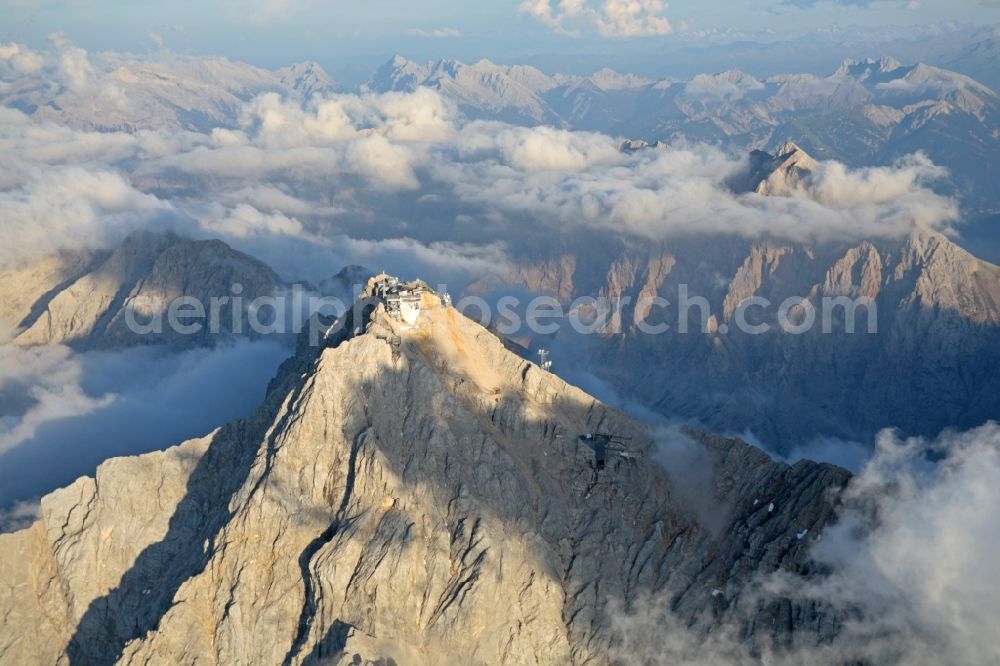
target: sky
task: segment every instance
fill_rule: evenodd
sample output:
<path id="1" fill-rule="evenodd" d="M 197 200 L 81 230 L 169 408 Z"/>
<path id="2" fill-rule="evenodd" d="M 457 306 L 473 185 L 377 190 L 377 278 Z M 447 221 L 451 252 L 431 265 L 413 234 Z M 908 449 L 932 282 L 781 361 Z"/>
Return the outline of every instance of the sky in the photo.
<path id="1" fill-rule="evenodd" d="M 469 62 L 483 57 L 506 62 L 518 61 L 571 69 L 578 56 L 585 55 L 581 67 L 602 59 L 610 63 L 628 54 L 632 62 L 654 64 L 680 47 L 695 48 L 740 40 L 763 41 L 786 40 L 821 31 L 847 40 L 861 30 L 935 24 L 989 25 L 1000 21 L 1000 2 L 993 0 L 790 0 L 737 1 L 661 0 L 496 0 L 489 2 L 373 0 L 361 3 L 338 0 L 235 0 L 158 2 L 111 0 L 6 0 L 0 4 L 0 41 L 16 41 L 38 46 L 53 32 L 62 32 L 86 50 L 147 51 L 162 49 L 195 55 L 222 55 L 271 68 L 306 59 L 315 59 L 348 83 L 360 83 L 373 68 L 397 52 L 417 60 L 452 56 Z"/>

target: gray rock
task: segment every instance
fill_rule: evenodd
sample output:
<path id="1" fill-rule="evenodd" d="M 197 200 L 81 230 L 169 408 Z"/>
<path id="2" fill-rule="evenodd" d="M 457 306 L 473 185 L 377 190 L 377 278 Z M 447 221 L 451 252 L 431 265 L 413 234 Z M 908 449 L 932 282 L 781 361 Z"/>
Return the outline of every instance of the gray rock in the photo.
<path id="1" fill-rule="evenodd" d="M 840 468 L 803 462 L 789 468 L 739 441 L 694 431 L 681 436 L 697 459 L 659 451 L 658 434 L 508 351 L 497 337 L 426 294 L 417 326 L 405 329 L 379 306 L 349 316 L 319 347 L 302 346 L 271 384 L 266 401 L 252 417 L 162 453 L 107 461 L 96 474 L 42 499 L 40 520 L 27 530 L 0 536 L 0 663 L 313 663 L 329 659 L 334 663 L 600 664 L 610 662 L 613 635 L 609 611 L 653 594 L 701 633 L 722 622 L 742 625 L 748 641 L 772 641 L 796 631 L 820 641 L 819 627 L 836 626 L 836 611 L 740 596 L 753 576 L 778 569 L 806 572 L 808 542 L 832 517 L 838 493 L 850 476 Z M 623 437 L 620 452 L 600 454 L 579 435 L 597 432 Z M 692 476 L 705 479 L 701 485 L 677 481 Z"/>
<path id="2" fill-rule="evenodd" d="M 79 270 L 54 271 L 47 281 L 47 289 L 27 308 L 21 306 L 13 315 L 14 320 L 24 314 L 18 323 L 11 322 L 15 332 L 13 343 L 17 345 L 66 344 L 78 349 L 104 349 L 153 344 L 166 344 L 180 349 L 206 345 L 233 335 L 257 337 L 247 318 L 248 305 L 258 297 L 269 296 L 285 285 L 268 266 L 215 240 L 193 241 L 168 233 L 135 232 L 112 253 L 102 254 Z M 201 304 L 205 311 L 199 332 L 189 334 L 168 325 L 166 314 L 171 303 L 182 297 L 188 297 Z M 18 272 L 6 280 L 0 275 L 0 286 L 15 292 L 23 288 Z M 210 330 L 212 298 L 219 299 L 217 336 Z M 239 284 L 239 312 L 234 316 L 234 287 Z M 147 323 L 162 318 L 160 330 L 144 330 Z M 130 309 L 140 327 L 130 326 L 127 314 Z"/>
<path id="3" fill-rule="evenodd" d="M 977 259 L 942 234 L 922 230 L 898 240 L 814 244 L 729 237 L 679 239 L 640 247 L 624 243 L 582 241 L 556 259 L 523 257 L 500 284 L 473 284 L 472 292 L 515 287 L 552 295 L 567 306 L 581 296 L 595 296 L 626 303 L 597 335 L 575 336 L 567 324 L 557 338 L 539 343 L 551 348 L 557 372 L 580 364 L 630 399 L 670 417 L 694 419 L 717 431 L 751 432 L 784 452 L 822 436 L 869 442 L 881 428 L 897 427 L 907 434 L 935 435 L 946 427 L 969 428 L 1000 416 L 1000 267 Z M 814 306 L 817 324 L 798 336 L 781 331 L 777 315 L 780 304 L 788 297 L 806 298 Z M 847 319 L 843 306 L 831 307 L 829 333 L 823 330 L 823 298 L 874 299 L 877 314 L 871 334 L 865 307 L 855 309 L 854 334 L 846 333 Z M 772 306 L 747 310 L 748 324 L 765 323 L 771 330 L 760 335 L 741 331 L 735 317 L 739 304 L 749 297 L 766 298 Z M 703 323 L 699 306 L 689 309 L 688 333 L 680 332 L 680 288 L 684 284 L 690 297 L 704 297 L 710 306 Z M 666 323 L 672 328 L 660 334 L 647 334 L 635 322 Z M 667 299 L 668 308 L 642 307 L 652 296 Z M 788 183 L 778 170 L 757 183 Z"/>

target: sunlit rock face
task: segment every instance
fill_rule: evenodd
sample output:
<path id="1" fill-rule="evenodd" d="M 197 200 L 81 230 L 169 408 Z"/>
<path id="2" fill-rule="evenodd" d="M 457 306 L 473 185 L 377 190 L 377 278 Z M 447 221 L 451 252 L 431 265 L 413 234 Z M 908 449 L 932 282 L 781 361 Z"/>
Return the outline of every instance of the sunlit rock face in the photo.
<path id="1" fill-rule="evenodd" d="M 330 330 L 318 347 L 304 343 L 273 380 L 267 399 L 253 416 L 159 454 L 107 461 L 97 473 L 43 499 L 40 520 L 27 530 L 0 537 L 0 658 L 13 663 L 115 663 L 220 661 L 230 663 L 345 663 L 391 657 L 398 663 L 600 664 L 612 660 L 616 614 L 656 597 L 699 633 L 735 620 L 751 642 L 778 646 L 794 633 L 802 643 L 825 641 L 837 632 L 839 613 L 814 602 L 806 606 L 745 591 L 755 576 L 779 570 L 809 575 L 806 549 L 830 518 L 849 475 L 839 468 L 805 462 L 789 467 L 736 440 L 698 432 L 656 433 L 508 351 L 500 340 L 427 292 L 412 327 L 388 314 L 377 297 Z M 587 435 L 610 434 L 618 444 L 599 453 Z"/>
<path id="2" fill-rule="evenodd" d="M 570 240 L 558 248 L 558 257 L 523 254 L 506 276 L 472 286 L 474 293 L 515 288 L 556 297 L 569 312 L 577 298 L 598 296 L 614 306 L 594 334 L 579 336 L 565 323 L 554 340 L 542 339 L 534 344 L 552 348 L 556 371 L 581 371 L 595 375 L 628 399 L 669 417 L 691 418 L 720 431 L 751 432 L 773 448 L 785 452 L 823 437 L 870 442 L 879 429 L 894 427 L 905 433 L 932 436 L 949 427 L 972 428 L 1000 414 L 1000 267 L 976 258 L 942 233 L 918 229 L 901 237 L 851 241 L 799 241 L 777 238 L 748 238 L 727 234 L 680 237 L 657 242 Z M 818 163 L 796 145 L 789 142 L 773 153 L 755 152 L 746 171 L 730 184 L 744 195 L 809 199 Z M 787 329 L 777 317 L 781 306 L 789 298 L 808 302 L 815 316 L 812 325 L 799 330 L 804 315 L 800 308 L 790 309 Z M 764 304 L 745 308 L 741 325 L 740 308 L 751 299 Z M 649 334 L 663 323 L 670 328 Z M 654 298 L 670 304 L 651 306 Z"/>
<path id="3" fill-rule="evenodd" d="M 270 296 L 285 285 L 267 265 L 218 241 L 194 241 L 169 233 L 135 232 L 112 252 L 67 252 L 24 267 L 0 271 L 0 293 L 13 295 L 4 308 L 6 326 L 15 345 L 65 344 L 78 349 L 118 349 L 139 345 L 165 344 L 180 349 L 211 344 L 232 335 L 257 336 L 247 319 L 248 308 L 255 299 Z M 205 315 L 197 322 L 182 320 L 180 324 L 199 323 L 198 330 L 169 325 L 168 317 L 171 304 L 183 298 L 200 305 Z M 217 302 L 214 334 L 210 319 L 213 299 Z"/>

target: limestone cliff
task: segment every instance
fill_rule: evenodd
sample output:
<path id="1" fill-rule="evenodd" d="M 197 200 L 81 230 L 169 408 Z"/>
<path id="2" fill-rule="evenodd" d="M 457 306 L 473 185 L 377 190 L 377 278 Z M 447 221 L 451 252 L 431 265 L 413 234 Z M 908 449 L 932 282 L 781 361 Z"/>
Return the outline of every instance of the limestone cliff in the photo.
<path id="1" fill-rule="evenodd" d="M 848 473 L 835 467 L 804 462 L 789 468 L 740 442 L 693 431 L 679 436 L 693 457 L 662 446 L 663 437 L 506 350 L 498 338 L 427 294 L 416 327 L 404 327 L 378 304 L 347 314 L 317 348 L 303 344 L 271 384 L 266 401 L 253 416 L 165 452 L 105 462 L 97 473 L 43 499 L 40 520 L 27 530 L 0 537 L 0 662 L 24 664 L 199 663 L 286 664 L 392 659 L 401 664 L 602 664 L 611 661 L 610 607 L 628 606 L 638 598 L 659 598 L 697 631 L 708 632 L 720 622 L 737 622 L 750 643 L 778 642 L 794 633 L 817 642 L 836 632 L 837 613 L 743 593 L 755 575 L 781 568 L 805 573 L 807 546 L 831 518 Z M 587 433 L 607 433 L 623 444 L 612 451 L 586 443 Z"/>
<path id="2" fill-rule="evenodd" d="M 618 304 L 598 335 L 575 337 L 569 324 L 562 327 L 556 340 L 538 341 L 553 352 L 557 372 L 580 362 L 622 394 L 668 416 L 695 419 L 716 430 L 740 432 L 749 429 L 773 446 L 791 448 L 820 435 L 867 441 L 884 427 L 897 427 L 909 434 L 933 435 L 947 427 L 976 427 L 1000 414 L 1000 267 L 981 261 L 938 232 L 917 231 L 904 238 L 846 243 L 809 243 L 729 237 L 675 239 L 643 247 L 607 242 L 599 255 L 588 246 L 565 250 L 556 273 L 551 261 L 524 257 L 504 280 L 505 288 L 521 287 L 555 296 L 567 307 L 578 297 L 601 297 Z M 817 315 L 814 325 L 801 334 L 785 333 L 778 319 L 779 306 L 788 298 L 807 299 Z M 768 326 L 766 333 L 742 331 L 736 315 L 740 305 L 753 296 L 770 304 L 746 309 L 746 324 Z M 847 333 L 848 308 L 831 299 L 873 299 L 871 330 L 867 307 L 851 304 L 855 333 Z M 671 329 L 653 335 L 637 327 L 639 320 L 654 326 L 665 322 Z M 704 298 L 708 306 L 682 309 L 682 289 L 689 299 Z M 654 296 L 666 300 L 669 305 L 650 305 Z M 824 298 L 829 312 L 824 328 Z"/>
<path id="3" fill-rule="evenodd" d="M 135 232 L 112 252 L 68 255 L 51 258 L 30 266 L 0 272 L 0 291 L 11 298 L 0 312 L 0 318 L 12 332 L 14 345 L 66 344 L 78 349 L 117 348 L 143 344 L 167 344 L 181 349 L 211 342 L 209 319 L 212 298 L 219 299 L 217 331 L 224 336 L 231 333 L 254 335 L 247 321 L 247 307 L 256 297 L 269 296 L 284 285 L 271 268 L 217 240 L 201 241 L 190 240 L 168 233 Z M 203 305 L 206 316 L 198 334 L 186 335 L 168 326 L 165 316 L 171 303 L 185 296 Z M 131 310 L 139 327 L 130 327 L 125 313 Z M 164 323 L 157 331 L 148 325 L 157 317 Z M 234 316 L 234 302 L 240 303 Z"/>

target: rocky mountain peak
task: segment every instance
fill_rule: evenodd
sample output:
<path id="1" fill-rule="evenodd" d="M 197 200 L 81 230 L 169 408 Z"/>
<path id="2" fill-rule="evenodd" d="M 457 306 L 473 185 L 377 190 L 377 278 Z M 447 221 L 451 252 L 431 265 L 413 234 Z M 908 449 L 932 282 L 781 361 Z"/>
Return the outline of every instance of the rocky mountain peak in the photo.
<path id="1" fill-rule="evenodd" d="M 337 92 L 340 88 L 339 84 L 330 77 L 320 64 L 314 61 L 305 61 L 277 70 L 276 74 L 281 85 L 286 89 L 297 93 L 303 97 L 309 97 L 315 94 L 326 94 Z"/>
<path id="2" fill-rule="evenodd" d="M 763 195 L 786 196 L 797 188 L 803 179 L 807 178 L 818 166 L 815 160 L 795 143 L 791 141 L 786 141 L 778 146 L 773 153 L 758 150 L 751 152 L 748 177 L 742 187 L 746 190 L 756 192 Z"/>
<path id="3" fill-rule="evenodd" d="M 243 302 L 248 304 L 259 296 L 268 296 L 283 286 L 282 280 L 263 262 L 233 249 L 220 240 L 191 240 L 172 233 L 141 230 L 131 234 L 113 251 L 92 256 L 86 263 L 71 262 L 69 271 L 42 275 L 52 282 L 32 290 L 31 295 L 6 325 L 15 331 L 13 343 L 19 345 L 64 344 L 83 349 L 97 348 L 106 349 L 151 344 L 167 344 L 184 348 L 212 343 L 206 326 L 201 335 L 182 335 L 165 327 L 159 332 L 135 333 L 128 326 L 128 311 L 134 313 L 137 321 L 163 315 L 171 302 L 182 297 L 190 297 L 206 305 L 213 299 L 232 296 L 231 287 L 241 285 Z M 0 293 L 20 289 L 19 281 L 26 272 L 38 274 L 32 267 L 15 271 L 0 272 Z M 230 304 L 219 309 L 225 334 L 231 330 L 233 318 Z"/>
<path id="4" fill-rule="evenodd" d="M 652 142 L 642 139 L 627 139 L 619 142 L 619 151 L 626 153 L 633 153 L 647 149 L 664 150 L 668 149 L 668 145 L 662 141 L 656 140 Z"/>
<path id="5" fill-rule="evenodd" d="M 429 73 L 429 68 L 397 54 L 377 69 L 363 86 L 364 90 L 372 92 L 405 91 L 413 91 L 426 80 Z"/>
<path id="6" fill-rule="evenodd" d="M 839 615 L 822 605 L 765 604 L 741 591 L 757 573 L 779 570 L 802 574 L 808 545 L 833 515 L 836 493 L 848 480 L 848 473 L 826 464 L 779 465 L 744 443 L 695 431 L 656 433 L 509 351 L 495 335 L 458 313 L 422 283 L 399 283 L 380 275 L 369 283 L 363 304 L 330 329 L 324 346 L 302 349 L 285 367 L 255 415 L 163 453 L 108 461 L 97 473 L 43 499 L 40 520 L 27 530 L 0 536 L 0 604 L 9 611 L 0 627 L 0 654 L 18 664 L 28 657 L 88 663 L 231 661 L 289 664 L 391 660 L 401 663 L 585 664 L 612 661 L 615 642 L 614 613 L 642 599 L 659 599 L 696 632 L 708 632 L 714 623 L 741 618 L 752 642 L 795 630 L 799 643 L 818 626 L 836 629 Z M 416 318 L 401 313 L 399 299 L 415 299 Z M 663 437 L 676 446 L 661 450 Z"/>

